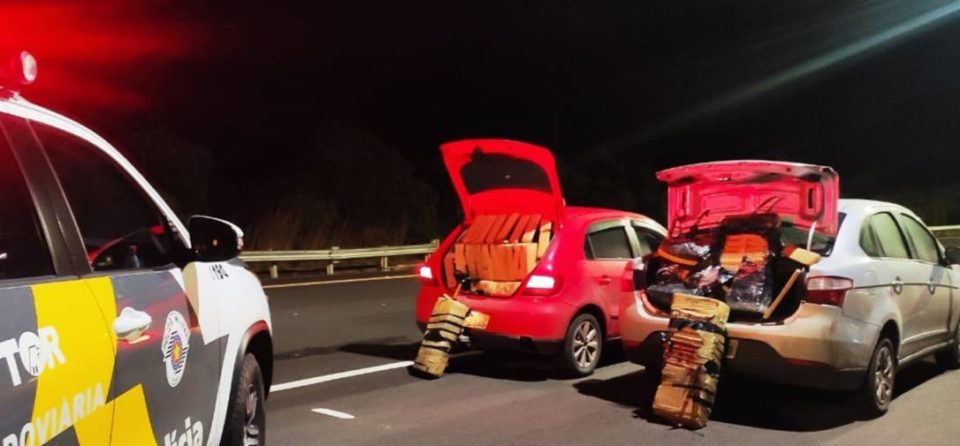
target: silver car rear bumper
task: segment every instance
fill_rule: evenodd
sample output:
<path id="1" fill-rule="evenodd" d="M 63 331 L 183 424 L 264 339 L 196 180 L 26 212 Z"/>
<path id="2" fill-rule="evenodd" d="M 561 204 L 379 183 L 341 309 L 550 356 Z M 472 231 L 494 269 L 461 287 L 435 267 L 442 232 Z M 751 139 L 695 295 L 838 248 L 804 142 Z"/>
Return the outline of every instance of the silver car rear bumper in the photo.
<path id="1" fill-rule="evenodd" d="M 781 322 L 757 324 L 728 323 L 729 340 L 723 372 L 763 380 L 823 389 L 855 389 L 861 384 L 880 330 L 879 326 L 844 317 L 840 308 L 830 306 L 802 303 L 794 315 Z M 648 366 L 659 367 L 662 354 L 662 334 L 667 331 L 668 317 L 658 312 L 643 301 L 640 293 L 635 293 L 631 303 L 623 308 L 621 315 L 621 327 L 623 343 L 627 356 L 631 361 Z"/>

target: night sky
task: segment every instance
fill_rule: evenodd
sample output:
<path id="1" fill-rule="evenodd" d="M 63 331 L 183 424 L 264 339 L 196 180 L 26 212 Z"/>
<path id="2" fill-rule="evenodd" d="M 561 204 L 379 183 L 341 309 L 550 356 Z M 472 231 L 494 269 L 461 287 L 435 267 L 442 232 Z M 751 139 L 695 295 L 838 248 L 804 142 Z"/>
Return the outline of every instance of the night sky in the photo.
<path id="1" fill-rule="evenodd" d="M 120 146 L 183 214 L 212 213 L 234 219 L 251 233 L 256 247 L 298 247 L 422 241 L 441 235 L 458 221 L 458 206 L 436 150 L 442 141 L 473 137 L 506 137 L 545 145 L 556 152 L 565 194 L 571 204 L 621 207 L 662 218 L 664 188 L 653 179 L 655 170 L 689 162 L 742 158 L 768 158 L 832 165 L 840 172 L 842 195 L 893 200 L 915 208 L 930 224 L 960 223 L 957 167 L 960 163 L 960 15 L 953 1 L 723 1 L 707 2 L 455 2 L 311 2 L 300 5 L 257 2 L 135 2 L 24 2 L 0 7 L 6 36 L 0 45 L 32 49 L 40 61 L 40 79 L 24 96 L 81 120 Z M 279 241 L 270 228 L 289 227 L 294 240 Z"/>

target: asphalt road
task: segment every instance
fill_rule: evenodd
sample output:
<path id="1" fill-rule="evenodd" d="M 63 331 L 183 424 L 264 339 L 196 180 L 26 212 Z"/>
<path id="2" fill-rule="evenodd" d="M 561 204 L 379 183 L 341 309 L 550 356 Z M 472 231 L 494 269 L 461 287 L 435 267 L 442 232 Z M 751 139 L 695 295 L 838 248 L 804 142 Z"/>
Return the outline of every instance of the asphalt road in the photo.
<path id="1" fill-rule="evenodd" d="M 541 444 L 773 445 L 923 444 L 932 446 L 960 444 L 960 425 L 955 420 L 960 404 L 960 372 L 942 372 L 928 361 L 903 370 L 898 377 L 895 401 L 886 417 L 868 422 L 857 418 L 847 397 L 757 383 L 722 381 L 717 410 L 707 428 L 694 432 L 670 428 L 648 419 L 652 388 L 642 368 L 623 361 L 613 345 L 605 362 L 592 377 L 574 380 L 558 378 L 549 360 L 518 354 L 481 354 L 456 357 L 444 378 L 431 381 L 413 377 L 402 367 L 273 392 L 268 402 L 268 437 L 271 444 L 302 445 L 435 445 L 459 443 L 474 445 Z M 414 323 L 414 298 L 418 285 L 415 278 L 269 289 L 275 327 L 276 385 L 300 380 L 385 365 L 396 367 L 413 358 L 420 335 Z"/>

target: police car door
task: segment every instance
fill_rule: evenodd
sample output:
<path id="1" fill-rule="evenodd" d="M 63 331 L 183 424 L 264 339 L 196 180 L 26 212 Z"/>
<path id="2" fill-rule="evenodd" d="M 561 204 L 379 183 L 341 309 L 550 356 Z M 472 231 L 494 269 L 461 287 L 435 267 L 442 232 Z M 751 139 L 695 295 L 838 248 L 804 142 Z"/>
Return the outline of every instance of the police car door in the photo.
<path id="1" fill-rule="evenodd" d="M 26 122 L 10 115 L 0 114 L 0 262 L 0 415 L 0 445 L 7 446 L 37 445 L 51 442 L 59 444 L 109 444 L 113 409 L 109 402 L 116 341 L 106 321 L 112 314 L 112 295 L 91 292 L 105 289 L 102 279 L 89 283 L 77 278 L 58 224 L 56 206 L 45 192 L 52 178 Z"/>
<path id="2" fill-rule="evenodd" d="M 116 318 L 112 323 L 118 338 L 113 388 L 116 398 L 113 437 L 113 444 L 201 445 L 210 430 L 220 375 L 221 348 L 219 339 L 205 339 L 200 329 L 198 303 L 191 300 L 185 291 L 183 272 L 178 266 L 187 258 L 185 244 L 155 204 L 119 165 L 102 151 L 83 140 L 67 133 L 37 124 L 37 133 L 59 181 L 72 213 L 67 219 L 76 222 L 88 271 L 86 277 L 107 277 L 115 299 Z"/>

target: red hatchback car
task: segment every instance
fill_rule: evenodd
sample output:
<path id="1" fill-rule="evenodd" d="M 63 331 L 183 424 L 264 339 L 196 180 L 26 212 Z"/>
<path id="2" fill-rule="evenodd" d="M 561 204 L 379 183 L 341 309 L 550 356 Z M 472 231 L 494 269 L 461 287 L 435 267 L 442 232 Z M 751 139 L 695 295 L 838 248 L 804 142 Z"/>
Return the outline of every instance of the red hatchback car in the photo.
<path id="1" fill-rule="evenodd" d="M 654 251 L 664 237 L 665 229 L 652 219 L 630 212 L 593 208 L 566 206 L 561 191 L 553 155 L 545 148 L 521 142 L 492 139 L 454 141 L 441 146 L 442 156 L 463 207 L 464 221 L 450 233 L 419 270 L 422 286 L 417 299 L 417 320 L 422 331 L 440 295 L 454 295 L 459 285 L 458 301 L 491 317 L 484 329 L 467 329 L 472 346 L 481 349 L 513 349 L 557 356 L 560 366 L 569 373 L 582 376 L 592 373 L 600 358 L 604 341 L 620 337 L 619 303 L 622 277 L 627 261 Z M 539 249 L 531 249 L 526 260 L 520 260 L 522 274 L 491 291 L 481 286 L 476 267 L 465 267 L 460 246 L 469 236 L 472 226 L 496 215 L 510 215 L 499 234 L 523 234 L 524 222 L 539 222 Z M 516 236 L 517 246 L 532 239 Z"/>

